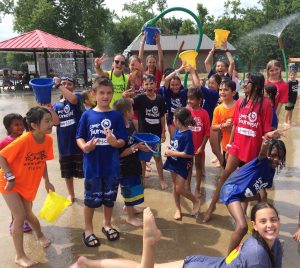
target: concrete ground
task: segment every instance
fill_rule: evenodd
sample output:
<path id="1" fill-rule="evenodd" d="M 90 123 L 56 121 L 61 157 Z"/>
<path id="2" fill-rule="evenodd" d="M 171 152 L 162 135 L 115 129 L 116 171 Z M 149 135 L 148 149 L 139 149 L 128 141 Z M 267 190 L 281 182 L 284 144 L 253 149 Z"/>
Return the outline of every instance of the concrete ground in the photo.
<path id="1" fill-rule="evenodd" d="M 160 190 L 154 162 L 152 164 L 152 174 L 146 181 L 145 198 L 144 207 L 150 206 L 154 212 L 158 225 L 162 232 L 162 240 L 157 244 L 156 257 L 157 263 L 161 263 L 183 259 L 188 255 L 200 255 L 222 256 L 226 254 L 229 238 L 233 229 L 233 222 L 225 206 L 219 204 L 212 220 L 206 224 L 202 224 L 200 220 L 210 201 L 216 180 L 220 170 L 211 164 L 212 155 L 209 144 L 207 145 L 206 154 L 206 177 L 203 186 L 203 193 L 200 219 L 189 216 L 191 205 L 190 201 L 182 200 L 182 204 L 184 215 L 182 221 L 174 221 L 173 216 L 175 208 L 171 191 L 171 179 L 168 172 L 164 173 L 169 188 L 165 191 Z M 40 220 L 43 232 L 53 241 L 52 245 L 44 251 L 36 241 L 33 234 L 25 234 L 25 250 L 29 256 L 42 262 L 35 267 L 69 267 L 81 254 L 93 259 L 102 258 L 128 258 L 140 261 L 142 249 L 142 229 L 129 226 L 125 221 L 125 216 L 122 209 L 123 203 L 120 193 L 114 208 L 113 225 L 121 231 L 121 240 L 114 242 L 107 241 L 101 232 L 103 214 L 101 209 L 97 209 L 94 218 L 95 234 L 100 237 L 102 245 L 98 248 L 88 248 L 83 245 L 81 238 L 83 230 L 83 180 L 75 180 L 75 186 L 77 197 L 75 204 L 67 208 L 61 217 L 53 224 Z M 297 226 L 300 200 L 300 169 L 299 165 L 300 153 L 300 110 L 298 107 L 295 111 L 295 125 L 289 130 L 284 140 L 287 147 L 287 157 L 286 166 L 279 175 L 275 176 L 273 189 L 268 191 L 269 199 L 279 211 L 281 222 L 280 238 L 285 240 L 283 267 L 299 267 L 300 255 L 300 245 L 296 244 L 292 238 Z M 18 267 L 13 262 L 15 254 L 12 239 L 9 233 L 10 213 L 1 195 L 0 202 L 0 267 Z M 17 112 L 24 115 L 29 108 L 36 104 L 32 93 L 23 93 L 5 94 L 1 93 L 0 98 L 0 118 L 1 122 L 5 114 L 12 112 Z M 66 196 L 67 192 L 64 181 L 60 177 L 55 129 L 53 127 L 53 135 L 55 142 L 55 159 L 48 162 L 48 167 L 50 179 L 55 186 L 58 193 Z M 38 214 L 46 197 L 46 193 L 42 182 L 33 207 L 34 212 Z M 0 126 L 0 138 L 5 136 L 4 127 Z M 54 93 L 53 100 L 57 99 L 58 95 Z"/>

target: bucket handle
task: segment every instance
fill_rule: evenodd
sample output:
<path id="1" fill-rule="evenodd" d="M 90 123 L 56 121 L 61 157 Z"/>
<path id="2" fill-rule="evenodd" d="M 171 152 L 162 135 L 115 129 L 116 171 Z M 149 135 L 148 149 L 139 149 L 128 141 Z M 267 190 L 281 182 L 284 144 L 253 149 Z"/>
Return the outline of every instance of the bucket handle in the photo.
<path id="1" fill-rule="evenodd" d="M 159 152 L 159 149 L 156 151 L 151 148 L 145 141 L 144 143 L 145 145 L 148 149 L 150 151 L 153 153 L 155 153 L 155 154 Z"/>

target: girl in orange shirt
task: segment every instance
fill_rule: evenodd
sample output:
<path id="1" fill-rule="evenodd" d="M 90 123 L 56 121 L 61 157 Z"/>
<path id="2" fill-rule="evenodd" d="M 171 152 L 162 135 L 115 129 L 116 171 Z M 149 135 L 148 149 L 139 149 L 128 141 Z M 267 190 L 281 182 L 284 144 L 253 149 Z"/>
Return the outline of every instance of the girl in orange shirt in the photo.
<path id="1" fill-rule="evenodd" d="M 39 262 L 29 259 L 24 251 L 23 242 L 23 231 L 22 227 L 25 219 L 28 221 L 31 227 L 35 232 L 39 242 L 44 248 L 49 246 L 51 242 L 44 235 L 41 230 L 40 223 L 32 211 L 32 202 L 35 198 L 42 176 L 45 181 L 45 187 L 47 191 L 51 190 L 54 191 L 54 187 L 49 181 L 47 169 L 46 160 L 53 159 L 53 143 L 52 138 L 49 134 L 51 133 L 53 124 L 50 111 L 45 108 L 39 107 L 34 107 L 27 112 L 25 120 L 25 125 L 27 132 L 4 148 L 0 153 L 0 191 L 14 219 L 12 227 L 12 235 L 16 253 L 15 262 L 19 265 L 25 267 L 31 267 Z"/>

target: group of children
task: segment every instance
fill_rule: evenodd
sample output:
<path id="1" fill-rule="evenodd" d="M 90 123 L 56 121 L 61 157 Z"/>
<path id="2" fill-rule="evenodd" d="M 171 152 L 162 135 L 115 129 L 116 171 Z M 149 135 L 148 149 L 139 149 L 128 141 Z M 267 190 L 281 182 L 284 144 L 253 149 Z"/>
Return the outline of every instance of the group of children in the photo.
<path id="1" fill-rule="evenodd" d="M 143 68 L 143 41 L 139 56 L 131 56 L 129 63 L 131 74 L 124 74 L 125 58 L 121 53 L 114 56 L 111 72 L 102 70 L 101 65 L 106 59 L 105 55 L 95 59 L 95 66 L 98 77 L 94 80 L 92 89 L 82 95 L 75 93 L 75 81 L 67 76 L 55 81 L 62 97 L 52 106 L 31 108 L 24 120 L 18 115 L 4 122 L 9 136 L 1 143 L 2 149 L 0 153 L 0 191 L 12 214 L 13 219 L 11 231 L 17 253 L 15 262 L 27 268 L 37 262 L 28 258 L 23 249 L 23 231 L 27 222 L 36 233 L 38 239 L 44 248 L 51 243 L 43 234 L 38 221 L 30 208 L 36 194 L 41 178 L 44 177 L 46 190 L 54 190 L 53 185 L 49 182 L 46 161 L 53 158 L 52 139 L 50 135 L 53 125 L 57 126 L 57 135 L 61 176 L 65 181 L 70 201 L 74 202 L 75 196 L 73 178 L 84 178 L 84 231 L 82 235 L 83 243 L 88 247 L 99 247 L 100 239 L 94 234 L 93 217 L 95 209 L 103 205 L 104 213 L 102 231 L 110 242 L 120 238 L 119 231 L 112 226 L 111 219 L 119 185 L 124 199 L 124 209 L 127 214 L 127 222 L 134 226 L 142 226 L 143 222 L 135 216 L 141 210 L 136 206 L 144 201 L 144 181 L 147 163 L 139 160 L 138 151 L 149 151 L 145 143 L 135 141 L 134 132 L 151 133 L 159 137 L 161 142 L 166 142 L 166 127 L 170 137 L 170 144 L 163 153 L 167 157 L 164 164 L 162 160 L 161 143 L 153 156 L 156 164 L 161 190 L 168 187 L 163 174 L 163 170 L 169 171 L 172 179 L 175 208 L 174 220 L 182 220 L 182 213 L 180 203 L 181 195 L 192 202 L 191 215 L 196 215 L 200 212 L 201 184 L 205 171 L 205 147 L 209 140 L 213 151 L 224 170 L 219 180 L 208 209 L 204 215 L 203 222 L 210 220 L 219 199 L 225 204 L 236 223 L 228 248 L 228 253 L 238 246 L 247 231 L 247 222 L 245 216 L 245 207 L 248 200 L 257 199 L 266 201 L 266 188 L 270 188 L 277 168 L 281 169 L 285 162 L 285 145 L 279 139 L 283 132 L 277 129 L 275 110 L 278 114 L 282 105 L 287 102 L 288 86 L 281 78 L 281 68 L 277 61 L 271 61 L 267 66 L 267 82 L 261 73 L 249 73 L 242 85 L 244 96 L 237 100 L 236 83 L 231 80 L 234 64 L 231 54 L 223 43 L 230 65 L 217 60 L 215 74 L 211 69 L 207 88 L 201 81 L 196 70 L 184 62 L 178 70 L 168 69 L 162 75 L 163 58 L 159 35 L 156 38 L 159 55 L 158 65 L 154 56 L 150 55 L 146 60 L 146 68 Z M 190 71 L 193 86 L 187 89 L 182 86 L 179 74 L 184 68 Z M 191 191 L 191 181 L 193 164 L 196 170 L 196 180 L 195 193 Z M 206 61 L 206 67 L 212 69 L 210 62 L 215 51 L 213 48 Z M 295 104 L 294 99 L 288 99 L 288 111 L 292 110 Z M 293 93 L 296 85 L 295 74 L 291 73 Z M 190 258 L 183 267 L 197 267 L 187 264 L 193 262 Z M 162 76 L 164 76 L 164 85 L 160 87 Z M 23 135 L 24 125 L 28 132 Z M 268 84 L 275 86 L 277 90 L 272 89 Z M 251 220 L 255 222 L 255 214 Z"/>

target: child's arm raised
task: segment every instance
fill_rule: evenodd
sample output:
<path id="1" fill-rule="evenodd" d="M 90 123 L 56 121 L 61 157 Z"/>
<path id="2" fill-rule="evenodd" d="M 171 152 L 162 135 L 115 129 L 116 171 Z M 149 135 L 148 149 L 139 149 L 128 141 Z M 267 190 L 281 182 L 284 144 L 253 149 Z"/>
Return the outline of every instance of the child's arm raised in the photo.
<path id="1" fill-rule="evenodd" d="M 197 88 L 201 88 L 200 78 L 199 78 L 198 74 L 194 68 L 190 65 L 188 65 L 189 67 L 190 75 L 191 73 L 192 83 L 193 87 Z"/>
<path id="2" fill-rule="evenodd" d="M 227 41 L 222 44 L 224 45 L 222 45 L 224 49 L 229 62 L 228 73 L 231 77 L 232 76 L 234 68 L 235 68 L 235 62 L 233 57 L 230 51 L 228 50 L 227 45 L 228 44 Z"/>
<path id="3" fill-rule="evenodd" d="M 211 71 L 212 67 L 213 56 L 215 51 L 215 46 L 213 46 L 213 47 L 210 52 L 209 52 L 207 57 L 204 62 L 205 68 L 207 73 L 209 73 Z"/>
<path id="4" fill-rule="evenodd" d="M 61 84 L 58 88 L 64 97 L 66 99 L 72 104 L 76 105 L 79 101 L 77 96 L 72 92 L 67 89 L 67 88 L 62 85 Z"/>
<path id="5" fill-rule="evenodd" d="M 142 36 L 141 43 L 140 41 L 139 55 L 138 55 L 141 60 L 142 64 L 143 63 L 144 57 L 144 49 L 146 38 L 146 32 L 144 32 Z"/>
<path id="6" fill-rule="evenodd" d="M 109 77 L 109 73 L 105 71 L 101 68 L 101 64 L 107 60 L 109 58 L 105 55 L 107 54 L 103 54 L 100 58 L 96 58 L 94 61 L 94 64 L 97 75 L 103 77 L 107 77 L 107 78 Z"/>
<path id="7" fill-rule="evenodd" d="M 3 170 L 5 175 L 4 175 L 7 180 L 7 181 L 6 185 L 4 189 L 6 190 L 10 190 L 14 188 L 15 183 L 15 178 L 11 171 L 11 170 L 7 161 L 6 158 L 1 155 L 0 156 L 0 166 Z"/>
<path id="8" fill-rule="evenodd" d="M 55 187 L 53 185 L 49 180 L 48 172 L 47 168 L 47 164 L 45 164 L 45 166 L 43 176 L 45 183 L 45 187 L 47 192 L 51 191 L 50 190 L 54 192 L 55 191 Z"/>
<path id="9" fill-rule="evenodd" d="M 177 76 L 179 77 L 181 71 L 184 70 L 184 64 L 182 64 L 181 67 L 175 70 L 167 76 L 164 79 L 164 84 L 166 91 L 169 87 L 170 82 L 173 77 Z"/>
<path id="10" fill-rule="evenodd" d="M 158 70 L 162 73 L 164 69 L 164 65 L 163 52 L 160 41 L 160 35 L 158 32 L 155 37 L 158 51 Z"/>

